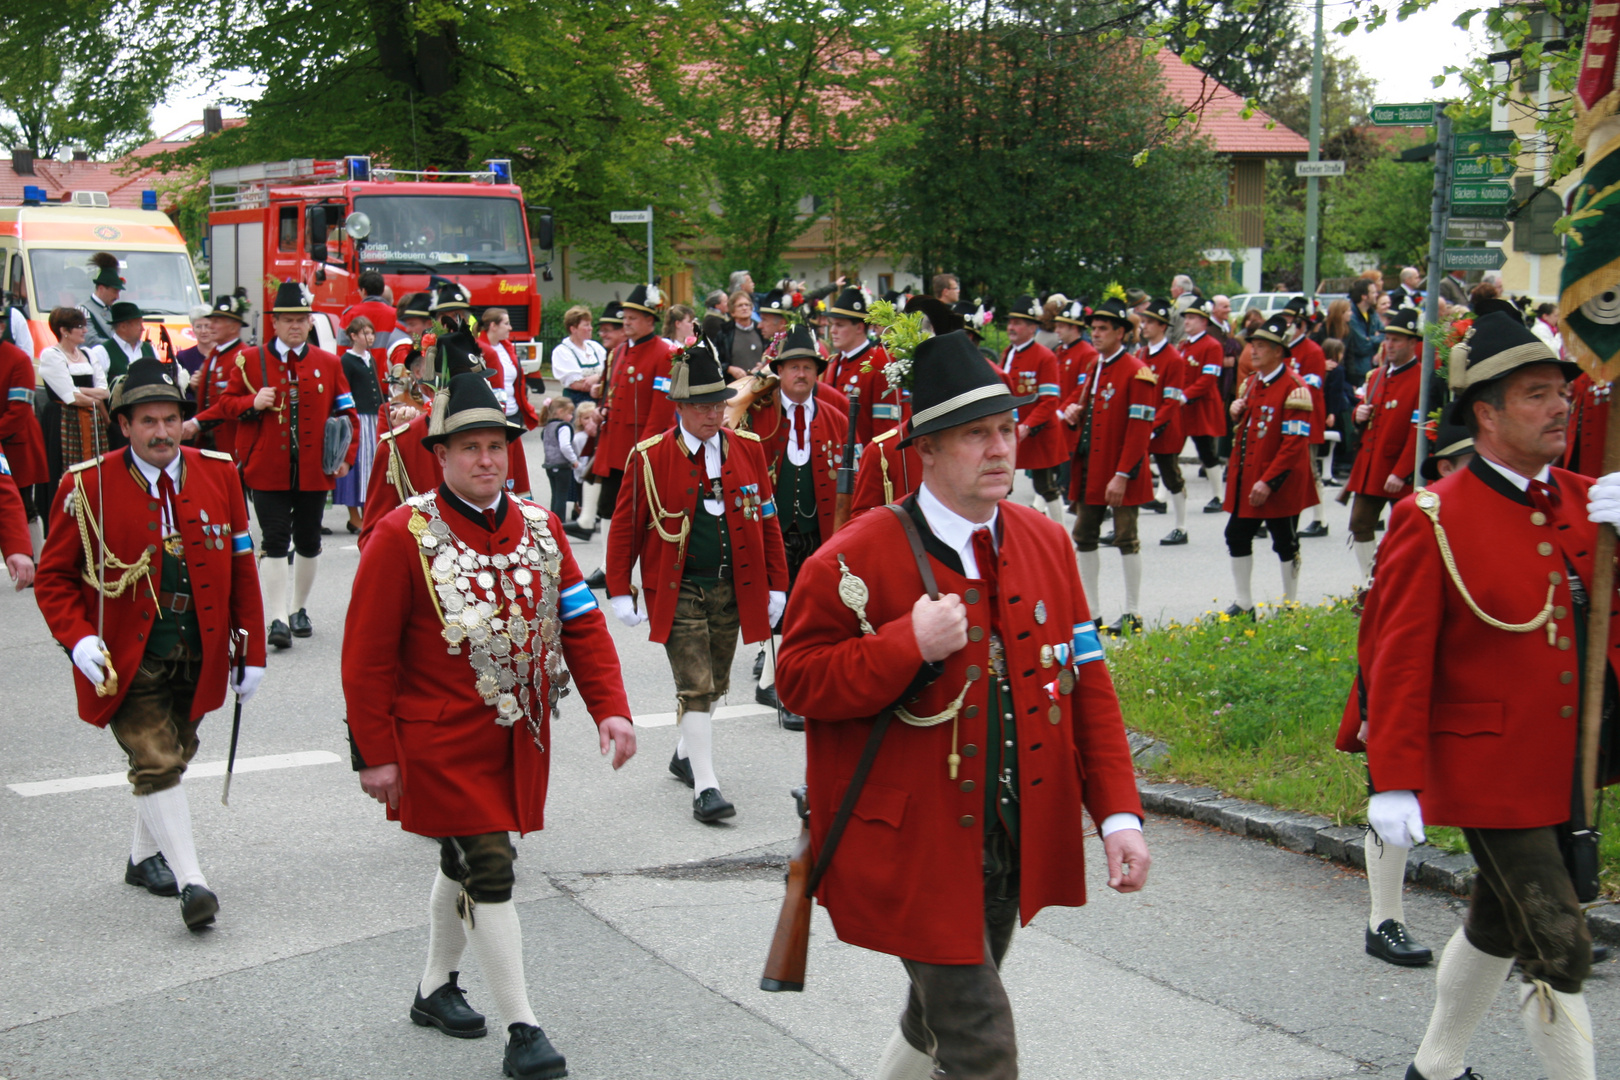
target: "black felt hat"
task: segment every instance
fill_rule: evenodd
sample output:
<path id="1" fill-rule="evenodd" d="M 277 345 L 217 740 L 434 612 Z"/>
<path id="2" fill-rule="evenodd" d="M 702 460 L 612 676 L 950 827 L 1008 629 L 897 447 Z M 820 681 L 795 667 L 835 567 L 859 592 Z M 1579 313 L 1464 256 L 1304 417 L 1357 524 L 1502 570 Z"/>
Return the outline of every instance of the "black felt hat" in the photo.
<path id="1" fill-rule="evenodd" d="M 1295 317 L 1304 317 L 1309 307 L 1309 303 L 1304 295 L 1291 297 L 1283 309 L 1288 314 Z"/>
<path id="2" fill-rule="evenodd" d="M 249 304 L 245 295 L 240 293 L 233 293 L 215 299 L 210 313 L 210 317 L 222 317 L 232 319 L 242 325 L 246 325 L 248 321 Z"/>
<path id="3" fill-rule="evenodd" d="M 1550 347 L 1525 326 L 1521 319 L 1506 311 L 1497 310 L 1475 319 L 1462 341 L 1451 350 L 1448 366 L 1448 381 L 1454 396 L 1448 417 L 1454 423 L 1466 423 L 1474 393 L 1480 387 L 1507 376 L 1519 368 L 1540 363 L 1559 364 L 1568 380 L 1574 380 L 1581 370 L 1575 362 L 1560 359 Z"/>
<path id="4" fill-rule="evenodd" d="M 271 310 L 272 314 L 310 314 L 313 310 L 311 303 L 312 298 L 307 289 L 300 282 L 286 281 L 279 284 Z"/>
<path id="5" fill-rule="evenodd" d="M 433 315 L 433 296 L 426 292 L 417 292 L 408 296 L 400 311 L 400 318 L 413 317 L 427 319 L 431 319 Z"/>
<path id="6" fill-rule="evenodd" d="M 447 313 L 470 310 L 470 294 L 463 286 L 455 282 L 446 282 L 440 286 L 436 294 L 432 297 L 431 314 L 437 316 Z"/>
<path id="7" fill-rule="evenodd" d="M 1092 313 L 1082 298 L 1070 301 L 1053 316 L 1055 321 L 1077 326 L 1086 326 Z"/>
<path id="8" fill-rule="evenodd" d="M 685 349 L 683 356 L 672 364 L 668 396 L 671 401 L 690 404 L 710 404 L 729 400 L 737 393 L 726 384 L 724 370 L 718 358 L 718 351 L 705 339 Z"/>
<path id="9" fill-rule="evenodd" d="M 1433 447 L 1423 462 L 1421 473 L 1425 480 L 1433 482 L 1439 479 L 1438 463 L 1442 460 L 1451 459 L 1463 454 L 1475 452 L 1473 438 L 1464 425 L 1450 421 L 1444 421 L 1439 426 L 1436 438 L 1431 440 Z"/>
<path id="10" fill-rule="evenodd" d="M 121 291 L 127 287 L 125 281 L 119 273 L 119 260 L 115 255 L 105 252 L 97 252 L 90 257 L 90 265 L 97 270 L 91 284 Z"/>
<path id="11" fill-rule="evenodd" d="M 816 362 L 818 374 L 826 369 L 828 361 L 817 348 L 814 332 L 804 324 L 792 325 L 787 331 L 778 354 L 771 358 L 769 365 L 772 371 L 779 372 L 781 364 L 787 360 L 800 358 L 811 359 Z"/>
<path id="12" fill-rule="evenodd" d="M 794 309 L 791 300 L 781 289 L 772 289 L 760 302 L 759 310 L 761 314 L 773 314 L 785 316 Z"/>
<path id="13" fill-rule="evenodd" d="M 1420 313 L 1416 307 L 1402 307 L 1387 318 L 1384 323 L 1384 334 L 1395 334 L 1419 339 L 1424 335 L 1420 326 Z"/>
<path id="14" fill-rule="evenodd" d="M 479 430 L 503 430 L 509 443 L 524 433 L 522 425 L 509 422 L 504 410 L 493 389 L 481 374 L 465 372 L 451 378 L 447 389 L 442 389 L 435 395 L 427 433 L 421 440 L 423 447 L 431 447 L 460 432 Z"/>
<path id="15" fill-rule="evenodd" d="M 179 405 L 183 417 L 190 417 L 195 409 L 195 403 L 187 399 L 178 384 L 175 365 L 152 358 L 142 358 L 131 363 L 125 375 L 119 382 L 110 404 L 110 412 L 114 417 L 142 403 L 171 402 Z"/>
<path id="16" fill-rule="evenodd" d="M 1172 325 L 1172 312 L 1170 302 L 1163 298 L 1154 298 L 1149 300 L 1147 306 L 1140 312 L 1142 316 L 1153 319 L 1167 326 Z"/>
<path id="17" fill-rule="evenodd" d="M 1199 316 L 1213 322 L 1213 301 L 1209 298 L 1197 294 L 1182 310 L 1183 316 L 1190 314 Z"/>
<path id="18" fill-rule="evenodd" d="M 644 284 L 638 284 L 632 290 L 629 296 L 622 304 L 623 309 L 636 311 L 655 316 L 659 313 L 657 306 L 660 298 L 655 288 L 651 290 Z"/>
<path id="19" fill-rule="evenodd" d="M 867 319 L 869 307 L 866 296 L 860 288 L 851 286 L 844 289 L 828 309 L 828 315 L 859 321 L 864 323 Z"/>
<path id="20" fill-rule="evenodd" d="M 1247 336 L 1249 341 L 1264 341 L 1276 344 L 1286 355 L 1290 352 L 1289 337 L 1291 330 L 1291 322 L 1285 313 L 1273 313 L 1266 321 L 1249 332 Z"/>
<path id="21" fill-rule="evenodd" d="M 485 379 L 492 377 L 494 370 L 485 366 L 483 352 L 477 339 L 469 329 L 464 328 L 438 335 L 436 340 L 438 353 L 436 367 L 452 382 L 458 375 L 470 373 Z"/>
<path id="22" fill-rule="evenodd" d="M 953 307 L 932 296 L 912 296 L 905 310 L 909 313 L 921 313 L 927 320 L 935 336 L 966 328 L 966 321 Z"/>
<path id="23" fill-rule="evenodd" d="M 597 321 L 598 325 L 605 324 L 615 326 L 622 326 L 623 322 L 622 312 L 624 307 L 620 302 L 615 300 L 604 305 L 604 309 Z"/>
<path id="24" fill-rule="evenodd" d="M 1108 298 L 1092 310 L 1089 319 L 1106 318 L 1128 328 L 1132 325 L 1129 315 L 1129 311 L 1124 302 L 1113 298 Z"/>
<path id="25" fill-rule="evenodd" d="M 912 359 L 913 369 L 912 416 L 900 445 L 905 447 L 921 436 L 931 434 L 981 418 L 1026 406 L 1037 400 L 1035 395 L 1015 396 L 984 357 L 964 329 L 924 339 L 917 347 Z"/>
<path id="26" fill-rule="evenodd" d="M 114 324 L 126 321 L 142 319 L 144 313 L 138 304 L 127 301 L 117 301 L 110 306 L 109 313 L 110 321 Z"/>
<path id="27" fill-rule="evenodd" d="M 1038 323 L 1043 319 L 1044 315 L 1043 307 L 1038 298 L 1030 295 L 1021 295 L 1014 300 L 1007 312 L 1007 317 L 1009 321 L 1015 318 Z"/>

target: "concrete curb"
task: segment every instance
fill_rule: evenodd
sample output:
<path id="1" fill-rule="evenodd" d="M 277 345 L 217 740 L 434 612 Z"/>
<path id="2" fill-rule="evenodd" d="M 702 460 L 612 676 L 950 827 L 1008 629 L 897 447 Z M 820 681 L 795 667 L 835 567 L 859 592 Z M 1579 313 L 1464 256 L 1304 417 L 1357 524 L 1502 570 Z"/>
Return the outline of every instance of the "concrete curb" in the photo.
<path id="1" fill-rule="evenodd" d="M 1144 808 L 1151 812 L 1199 821 L 1238 835 L 1261 839 L 1301 854 L 1310 854 L 1365 871 L 1366 828 L 1361 825 L 1337 826 L 1328 818 L 1273 808 L 1262 804 L 1226 797 L 1214 789 L 1177 783 L 1153 782 L 1139 777 L 1137 786 Z M 1453 854 L 1426 844 L 1411 849 L 1406 866 L 1406 882 L 1463 896 L 1470 892 L 1477 869 L 1471 854 Z M 1588 910 L 1588 925 L 1595 938 L 1620 945 L 1620 905 L 1606 905 Z M 1133 757 L 1139 767 L 1147 767 L 1169 754 L 1166 744 L 1135 732 L 1127 733 Z"/>

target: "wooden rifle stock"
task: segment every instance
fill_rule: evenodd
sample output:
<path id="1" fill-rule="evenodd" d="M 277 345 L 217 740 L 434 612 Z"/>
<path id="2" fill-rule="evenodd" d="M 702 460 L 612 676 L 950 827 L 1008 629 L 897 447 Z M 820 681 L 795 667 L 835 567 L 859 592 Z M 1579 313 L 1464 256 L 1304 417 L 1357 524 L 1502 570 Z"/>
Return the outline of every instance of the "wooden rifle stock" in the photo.
<path id="1" fill-rule="evenodd" d="M 786 893 L 759 987 L 766 992 L 802 992 L 804 986 L 813 902 L 806 888 L 812 871 L 811 845 L 806 788 L 802 786 L 793 790 L 803 825 L 788 863 Z"/>
<path id="2" fill-rule="evenodd" d="M 840 467 L 838 471 L 832 531 L 837 532 L 849 520 L 856 477 L 857 420 L 859 412 L 859 387 L 851 387 L 848 393 L 849 403 L 848 428 Z"/>

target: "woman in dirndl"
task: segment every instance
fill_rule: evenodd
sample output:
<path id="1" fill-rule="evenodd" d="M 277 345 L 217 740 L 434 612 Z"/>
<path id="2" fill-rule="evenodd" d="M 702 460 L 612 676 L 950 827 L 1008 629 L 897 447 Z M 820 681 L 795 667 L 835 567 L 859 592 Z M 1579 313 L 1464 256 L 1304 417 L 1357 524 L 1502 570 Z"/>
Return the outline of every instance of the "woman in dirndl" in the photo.
<path id="1" fill-rule="evenodd" d="M 47 322 L 58 343 L 43 350 L 38 359 L 38 372 L 47 392 L 43 429 L 53 494 L 63 475 L 81 461 L 98 458 L 109 451 L 108 435 L 110 421 L 106 404 L 109 394 L 105 371 L 84 346 L 88 323 L 83 311 L 63 305 L 52 310 Z"/>
<path id="2" fill-rule="evenodd" d="M 363 504 L 375 458 L 379 435 L 379 424 L 387 421 L 380 418 L 386 399 L 383 382 L 372 348 L 375 338 L 375 329 L 369 318 L 357 315 L 345 328 L 350 344 L 341 361 L 358 416 L 357 433 L 358 451 L 355 467 L 334 482 L 333 504 L 348 507 L 348 532 L 357 535 L 361 526 Z"/>

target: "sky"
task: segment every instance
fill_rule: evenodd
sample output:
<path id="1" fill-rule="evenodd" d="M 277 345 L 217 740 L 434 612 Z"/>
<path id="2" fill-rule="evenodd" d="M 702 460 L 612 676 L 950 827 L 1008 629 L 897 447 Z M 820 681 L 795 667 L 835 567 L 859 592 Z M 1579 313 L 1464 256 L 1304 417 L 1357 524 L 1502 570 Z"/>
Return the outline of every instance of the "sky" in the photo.
<path id="1" fill-rule="evenodd" d="M 1488 51 L 1488 37 L 1478 29 L 1467 33 L 1450 24 L 1460 12 L 1488 5 L 1487 0 L 1441 0 L 1404 22 L 1391 21 L 1371 34 L 1359 31 L 1346 38 L 1332 33 L 1332 26 L 1345 18 L 1354 0 L 1324 0 L 1324 18 L 1329 46 L 1358 59 L 1362 69 L 1379 83 L 1379 103 L 1409 103 L 1430 100 L 1437 94 L 1456 95 L 1459 91 L 1455 80 L 1437 92 L 1429 81 L 1449 64 L 1461 64 Z M 203 107 L 224 94 L 252 96 L 253 79 L 244 76 L 230 80 L 222 90 L 211 91 L 198 81 L 182 85 L 154 112 L 153 129 L 159 136 L 201 116 Z M 1291 0 L 1300 11 L 1307 33 L 1315 16 L 1311 0 Z"/>

